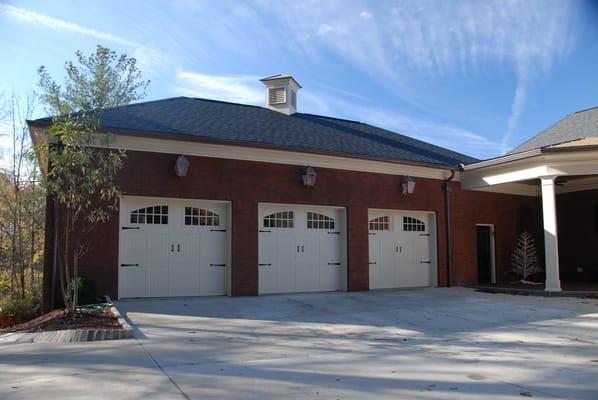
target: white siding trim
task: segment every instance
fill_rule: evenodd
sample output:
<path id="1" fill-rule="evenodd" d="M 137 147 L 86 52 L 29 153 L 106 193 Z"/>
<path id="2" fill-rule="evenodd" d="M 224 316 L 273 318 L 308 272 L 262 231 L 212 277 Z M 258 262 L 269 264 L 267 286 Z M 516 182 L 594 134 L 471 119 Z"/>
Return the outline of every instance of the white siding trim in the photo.
<path id="1" fill-rule="evenodd" d="M 355 171 L 396 175 L 407 175 L 415 177 L 438 179 L 447 179 L 450 175 L 450 169 L 436 168 L 354 158 L 324 155 L 318 154 L 230 145 L 205 143 L 124 135 L 112 135 L 113 139 L 111 147 L 121 148 L 126 150 L 188 155 L 193 156 L 211 157 L 292 165 L 301 165 Z M 454 180 L 459 181 L 459 173 L 456 173 Z"/>

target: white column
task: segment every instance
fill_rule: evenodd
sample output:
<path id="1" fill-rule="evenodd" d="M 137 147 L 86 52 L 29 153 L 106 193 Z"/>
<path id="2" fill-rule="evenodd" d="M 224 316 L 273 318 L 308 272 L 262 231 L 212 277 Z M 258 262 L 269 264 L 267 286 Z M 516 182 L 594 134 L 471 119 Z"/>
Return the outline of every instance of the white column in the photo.
<path id="1" fill-rule="evenodd" d="M 561 289 L 559 274 L 558 241 L 557 228 L 557 215 L 555 191 L 555 177 L 541 177 L 542 203 L 545 250 L 545 259 L 546 275 L 545 290 L 559 292 Z"/>

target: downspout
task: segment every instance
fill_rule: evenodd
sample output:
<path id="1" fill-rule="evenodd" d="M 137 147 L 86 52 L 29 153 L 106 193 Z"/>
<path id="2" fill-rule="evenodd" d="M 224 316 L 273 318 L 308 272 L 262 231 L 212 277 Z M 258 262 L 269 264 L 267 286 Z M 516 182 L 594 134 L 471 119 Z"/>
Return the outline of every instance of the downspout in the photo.
<path id="1" fill-rule="evenodd" d="M 448 178 L 444 180 L 445 206 L 445 211 L 446 247 L 446 255 L 447 261 L 446 268 L 447 284 L 446 282 L 447 287 L 451 287 L 451 277 L 452 255 L 451 243 L 450 202 L 450 193 L 452 190 L 449 184 L 449 182 L 453 180 L 455 174 L 455 170 L 451 170 L 451 174 Z"/>

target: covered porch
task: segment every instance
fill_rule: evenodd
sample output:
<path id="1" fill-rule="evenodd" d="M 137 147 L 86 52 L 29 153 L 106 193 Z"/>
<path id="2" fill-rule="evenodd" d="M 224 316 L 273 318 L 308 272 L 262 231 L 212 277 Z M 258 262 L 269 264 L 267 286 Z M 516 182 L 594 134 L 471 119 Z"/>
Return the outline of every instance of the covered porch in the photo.
<path id="1" fill-rule="evenodd" d="M 537 239 L 541 262 L 545 269 L 544 286 L 519 288 L 507 281 L 501 286 L 512 289 L 541 290 L 548 292 L 574 291 L 589 292 L 598 292 L 598 140 L 578 140 L 504 156 L 464 166 L 461 175 L 461 184 L 463 189 L 497 192 L 538 197 L 538 205 L 541 209 L 541 221 L 536 221 L 540 229 Z"/>

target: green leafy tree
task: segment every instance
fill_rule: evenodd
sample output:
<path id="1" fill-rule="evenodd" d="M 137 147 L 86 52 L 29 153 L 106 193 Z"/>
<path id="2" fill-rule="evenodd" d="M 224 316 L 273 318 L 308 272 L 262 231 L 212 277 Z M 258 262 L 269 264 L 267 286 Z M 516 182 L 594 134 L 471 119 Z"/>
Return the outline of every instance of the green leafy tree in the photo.
<path id="1" fill-rule="evenodd" d="M 60 85 L 51 78 L 45 67 L 39 67 L 41 98 L 54 118 L 50 130 L 50 145 L 38 148 L 38 156 L 48 162 L 48 175 L 45 185 L 46 192 L 56 204 L 55 215 L 60 218 L 58 266 L 62 294 L 67 312 L 76 313 L 78 301 L 77 295 L 82 282 L 78 274 L 79 260 L 89 250 L 88 235 L 98 224 L 105 222 L 114 214 L 120 191 L 115 182 L 116 177 L 123 165 L 124 151 L 112 148 L 110 135 L 98 132 L 102 109 L 126 104 L 144 97 L 149 81 L 141 81 L 141 74 L 136 65 L 136 60 L 125 55 L 119 55 L 103 46 L 97 46 L 96 53 L 86 57 L 78 50 L 76 62 L 67 62 L 65 66 L 66 74 L 64 84 Z"/>

